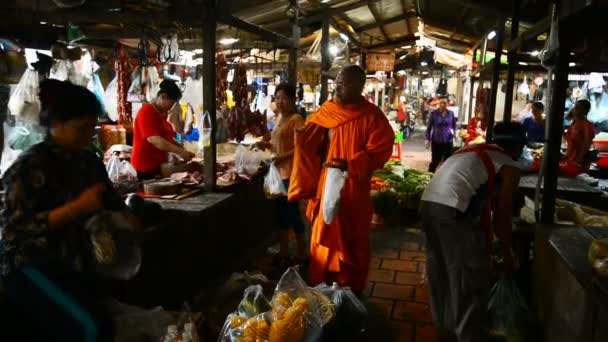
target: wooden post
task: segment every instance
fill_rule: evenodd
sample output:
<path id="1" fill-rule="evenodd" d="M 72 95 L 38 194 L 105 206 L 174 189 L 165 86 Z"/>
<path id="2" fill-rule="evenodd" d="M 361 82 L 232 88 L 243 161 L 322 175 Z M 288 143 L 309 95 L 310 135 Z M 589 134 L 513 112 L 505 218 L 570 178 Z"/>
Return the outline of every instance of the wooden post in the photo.
<path id="1" fill-rule="evenodd" d="M 299 49 L 298 49 L 301 32 L 300 25 L 299 27 L 298 22 L 297 9 L 296 11 L 296 15 L 292 18 L 290 20 L 292 27 L 292 38 L 294 41 L 294 46 L 289 49 L 288 72 L 288 83 L 293 86 L 297 88 L 297 64 Z M 293 0 L 290 0 L 290 5 L 296 8 L 297 6 L 297 1 Z"/>
<path id="2" fill-rule="evenodd" d="M 503 122 L 511 122 L 513 101 L 515 76 L 516 66 L 518 62 L 517 59 L 517 51 L 512 49 L 510 45 L 508 56 L 508 69 L 505 102 Z M 520 7 L 520 0 L 513 0 L 513 6 L 514 10 L 512 19 L 511 34 L 510 40 L 511 44 L 517 37 L 519 33 Z"/>
<path id="3" fill-rule="evenodd" d="M 495 120 L 496 110 L 497 96 L 501 63 L 500 62 L 502 55 L 502 50 L 504 39 L 504 33 L 505 19 L 501 16 L 498 20 L 498 25 L 496 39 L 495 57 L 493 61 L 492 76 L 491 93 L 488 117 L 486 118 L 487 126 L 486 141 L 492 141 L 493 137 L 493 128 Z"/>
<path id="4" fill-rule="evenodd" d="M 555 203 L 558 180 L 559 164 L 561 158 L 560 151 L 563 133 L 564 106 L 568 81 L 569 59 L 570 59 L 569 48 L 569 42 L 565 38 L 567 30 L 563 25 L 559 30 L 560 34 L 560 47 L 557 55 L 557 59 L 553 74 L 554 78 L 551 88 L 550 112 L 548 113 L 546 122 L 548 135 L 545 144 L 545 151 L 544 168 L 545 172 L 542 203 L 541 222 L 545 224 L 549 224 L 553 223 L 555 211 Z M 555 10 L 553 16 L 557 15 Z"/>
<path id="5" fill-rule="evenodd" d="M 217 26 L 216 17 L 216 2 L 213 0 L 206 0 L 204 3 L 203 17 L 205 18 L 202 29 L 203 47 L 203 94 L 204 110 L 209 113 L 211 124 L 210 146 L 204 148 L 205 191 L 211 192 L 215 190 L 216 184 L 216 95 L 216 72 L 215 68 L 216 50 L 216 30 Z"/>
<path id="6" fill-rule="evenodd" d="M 473 117 L 473 115 L 475 115 L 474 111 L 473 100 L 475 93 L 474 89 L 474 85 L 475 79 L 473 69 L 473 65 L 475 62 L 478 49 L 477 48 L 473 50 L 473 54 L 471 67 L 470 78 L 470 89 L 469 100 L 468 117 L 469 119 Z"/>
<path id="7" fill-rule="evenodd" d="M 328 82 L 329 78 L 327 74 L 331 67 L 331 62 L 329 50 L 329 17 L 325 16 L 322 21 L 322 25 L 321 56 L 321 89 L 319 105 L 321 105 L 327 100 L 328 96 Z"/>

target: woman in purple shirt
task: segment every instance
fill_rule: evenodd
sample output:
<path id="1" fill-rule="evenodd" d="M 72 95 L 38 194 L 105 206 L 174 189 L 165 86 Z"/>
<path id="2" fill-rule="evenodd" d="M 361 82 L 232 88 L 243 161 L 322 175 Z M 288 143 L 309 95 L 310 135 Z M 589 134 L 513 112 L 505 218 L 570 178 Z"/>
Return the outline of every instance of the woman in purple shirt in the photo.
<path id="1" fill-rule="evenodd" d="M 442 99 L 439 105 L 439 109 L 431 113 L 428 119 L 428 126 L 426 132 L 426 143 L 427 151 L 431 146 L 432 154 L 432 160 L 429 166 L 429 172 L 435 172 L 440 163 L 450 157 L 453 151 L 453 136 L 456 129 L 456 119 L 452 111 L 447 110 L 447 101 Z"/>

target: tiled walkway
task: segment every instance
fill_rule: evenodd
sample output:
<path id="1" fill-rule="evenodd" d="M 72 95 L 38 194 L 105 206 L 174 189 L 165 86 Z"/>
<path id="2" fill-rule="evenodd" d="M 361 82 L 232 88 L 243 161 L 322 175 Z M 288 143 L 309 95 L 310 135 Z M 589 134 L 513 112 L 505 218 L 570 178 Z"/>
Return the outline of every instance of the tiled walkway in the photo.
<path id="1" fill-rule="evenodd" d="M 366 295 L 366 303 L 370 313 L 369 328 L 369 341 L 428 342 L 438 341 L 431 323 L 431 314 L 429 309 L 426 288 L 423 282 L 425 263 L 425 258 L 422 243 L 422 235 L 418 229 L 405 229 L 387 228 L 384 230 L 374 231 L 372 235 L 373 256 L 370 267 L 369 284 Z"/>

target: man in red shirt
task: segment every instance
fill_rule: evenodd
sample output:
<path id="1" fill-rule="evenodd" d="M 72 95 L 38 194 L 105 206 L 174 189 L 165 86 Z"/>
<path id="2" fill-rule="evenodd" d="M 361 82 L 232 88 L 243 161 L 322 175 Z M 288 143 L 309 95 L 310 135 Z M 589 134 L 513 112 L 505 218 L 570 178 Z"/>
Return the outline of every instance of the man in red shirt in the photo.
<path id="1" fill-rule="evenodd" d="M 587 171 L 591 163 L 587 158 L 595 136 L 595 129 L 592 123 L 586 119 L 591 107 L 590 102 L 586 100 L 578 100 L 572 111 L 573 122 L 566 134 L 567 148 L 565 161 L 560 162 L 560 170 L 562 174 L 573 177 Z"/>
<path id="2" fill-rule="evenodd" d="M 151 179 L 160 173 L 160 166 L 167 161 L 169 152 L 177 154 L 186 161 L 192 160 L 194 154 L 186 150 L 175 141 L 175 133 L 170 125 L 167 121 L 167 116 L 169 111 L 177 102 L 181 97 L 181 91 L 173 81 L 164 80 L 160 85 L 160 89 L 156 98 L 152 103 L 143 105 L 139 111 L 134 123 L 133 138 L 133 149 L 131 163 L 138 173 L 139 180 Z"/>

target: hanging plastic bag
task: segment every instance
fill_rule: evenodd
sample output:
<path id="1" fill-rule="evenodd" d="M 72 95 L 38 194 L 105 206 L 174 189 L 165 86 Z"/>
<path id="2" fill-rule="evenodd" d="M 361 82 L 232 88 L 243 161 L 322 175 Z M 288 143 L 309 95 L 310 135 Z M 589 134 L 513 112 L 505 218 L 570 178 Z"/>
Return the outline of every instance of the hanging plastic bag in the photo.
<path id="1" fill-rule="evenodd" d="M 337 168 L 329 167 L 327 170 L 323 196 L 323 213 L 324 221 L 327 225 L 332 224 L 339 210 L 340 198 L 342 189 L 344 186 L 348 173 Z"/>
<path id="2" fill-rule="evenodd" d="M 334 282 L 332 286 L 322 283 L 314 288 L 329 298 L 335 307 L 335 318 L 324 327 L 323 336 L 324 340 L 332 341 L 341 339 L 346 340 L 358 340 L 357 337 L 366 330 L 366 324 L 368 312 L 365 306 L 352 291 L 348 286 L 343 288 Z"/>
<path id="3" fill-rule="evenodd" d="M 104 106 L 110 120 L 116 122 L 119 120 L 118 107 L 117 79 L 116 76 L 108 85 L 104 93 L 103 100 Z"/>
<path id="4" fill-rule="evenodd" d="M 58 60 L 53 66 L 50 72 L 50 76 L 49 77 L 50 79 L 54 79 L 62 81 L 65 81 L 69 79 L 70 74 L 70 70 L 68 65 L 69 61 L 63 60 Z"/>
<path id="5" fill-rule="evenodd" d="M 15 150 L 24 151 L 28 149 L 32 146 L 44 140 L 44 136 L 43 129 L 39 126 L 31 123 L 25 122 L 18 122 L 14 128 L 11 131 L 8 137 L 8 144 L 11 149 Z"/>
<path id="6" fill-rule="evenodd" d="M 160 89 L 160 79 L 157 68 L 153 66 L 151 66 L 146 68 L 146 73 L 147 79 L 145 96 L 146 94 L 146 101 L 149 103 L 153 102 L 157 96 Z"/>
<path id="7" fill-rule="evenodd" d="M 102 113 L 106 112 L 105 111 L 103 97 L 104 99 L 104 89 L 98 74 L 94 73 L 93 73 L 87 85 L 87 89 L 91 91 L 97 98 L 97 99 L 102 106 Z"/>
<path id="8" fill-rule="evenodd" d="M 104 211 L 92 217 L 86 224 L 84 229 L 89 233 L 89 238 L 85 243 L 90 252 L 89 259 L 95 272 L 105 277 L 122 280 L 129 280 L 138 273 L 142 260 L 140 247 L 132 235 L 132 229 L 129 223 L 120 212 Z"/>
<path id="9" fill-rule="evenodd" d="M 39 80 L 38 71 L 27 69 L 21 78 L 9 100 L 8 104 L 8 108 L 11 114 L 25 121 L 39 123 L 40 104 L 38 96 L 39 90 Z"/>
<path id="10" fill-rule="evenodd" d="M 141 103 L 145 102 L 144 85 L 145 87 L 143 72 L 144 74 L 144 69 L 140 66 L 133 71 L 131 77 L 132 81 L 128 91 L 127 100 L 129 102 Z"/>
<path id="11" fill-rule="evenodd" d="M 0 164 L 0 175 L 4 174 L 10 167 L 18 158 L 21 152 L 20 150 L 11 149 L 8 138 L 10 135 L 13 128 L 6 123 L 5 122 L 3 126 L 4 132 L 4 148 L 2 152 Z"/>
<path id="12" fill-rule="evenodd" d="M 496 337 L 505 338 L 510 341 L 525 341 L 528 336 L 531 320 L 531 314 L 523 297 L 513 279 L 501 278 L 494 286 L 491 291 L 491 295 L 488 308 L 488 313 L 490 325 L 490 335 Z"/>
<path id="13" fill-rule="evenodd" d="M 280 173 L 278 169 L 274 163 L 272 163 L 269 168 L 268 172 L 264 179 L 264 193 L 268 199 L 272 199 L 288 195 L 282 179 Z"/>
<path id="14" fill-rule="evenodd" d="M 211 142 L 210 141 L 212 129 L 212 125 L 210 115 L 208 111 L 205 111 L 204 114 L 198 113 L 196 115 L 198 127 L 199 134 L 199 138 L 198 142 L 200 150 L 204 150 L 205 147 L 209 147 Z"/>

